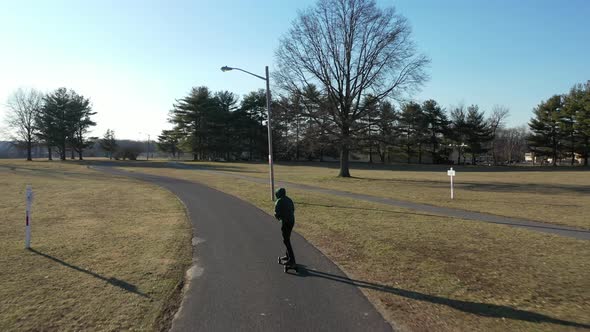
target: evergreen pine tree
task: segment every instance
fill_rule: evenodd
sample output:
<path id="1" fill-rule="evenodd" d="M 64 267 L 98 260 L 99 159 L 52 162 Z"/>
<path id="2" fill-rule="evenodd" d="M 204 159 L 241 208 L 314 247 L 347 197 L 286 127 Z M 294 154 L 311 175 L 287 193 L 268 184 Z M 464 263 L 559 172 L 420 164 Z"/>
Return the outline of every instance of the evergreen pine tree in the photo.
<path id="1" fill-rule="evenodd" d="M 530 148 L 536 155 L 551 157 L 554 167 L 561 153 L 563 133 L 560 123 L 563 107 L 562 97 L 556 94 L 548 100 L 540 104 L 534 110 L 534 116 L 529 123 L 529 127 L 532 132 L 527 140 Z"/>
<path id="2" fill-rule="evenodd" d="M 440 147 L 445 134 L 448 134 L 450 122 L 443 110 L 434 100 L 427 100 L 422 105 L 422 110 L 424 114 L 424 119 L 427 131 L 427 142 L 431 147 L 430 151 L 433 163 L 437 163 L 441 160 L 441 156 L 439 155 Z"/>

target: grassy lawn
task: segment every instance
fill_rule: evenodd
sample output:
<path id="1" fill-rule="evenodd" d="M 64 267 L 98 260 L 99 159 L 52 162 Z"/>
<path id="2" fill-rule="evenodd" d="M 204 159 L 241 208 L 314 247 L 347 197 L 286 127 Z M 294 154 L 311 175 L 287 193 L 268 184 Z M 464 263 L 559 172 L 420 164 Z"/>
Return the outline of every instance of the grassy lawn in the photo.
<path id="1" fill-rule="evenodd" d="M 163 330 L 170 321 L 170 314 L 178 303 L 179 287 L 190 260 L 190 242 L 191 232 L 182 203 L 172 194 L 155 186 L 124 178 L 110 176 L 70 162 L 32 162 L 0 160 L 0 325 L 0 331 Z M 35 195 L 32 216 L 32 251 L 24 250 L 24 193 L 26 184 L 32 184 Z"/>
<path id="2" fill-rule="evenodd" d="M 587 241 L 577 240 L 495 225 L 422 214 L 388 206 L 296 190 L 287 190 L 296 203 L 296 230 L 342 268 L 359 286 L 385 317 L 405 330 L 420 331 L 558 331 L 590 329 L 590 247 Z M 131 167 L 127 170 L 170 176 L 201 182 L 246 200 L 266 211 L 271 211 L 272 205 L 268 198 L 268 186 L 220 174 L 190 170 L 168 169 L 161 164 L 156 167 Z M 284 174 L 286 167 L 279 167 L 279 174 Z"/>
<path id="3" fill-rule="evenodd" d="M 275 164 L 275 177 L 277 181 L 284 181 L 377 196 L 468 210 L 590 229 L 590 178 L 590 169 L 579 168 L 566 168 L 478 167 L 457 167 L 455 199 L 450 201 L 449 179 L 446 174 L 447 166 L 421 165 L 373 166 L 358 164 L 353 164 L 351 171 L 353 178 L 336 178 L 338 163 L 324 163 L 302 164 Z M 268 164 L 244 163 L 187 163 L 186 165 L 197 165 L 214 170 L 262 178 L 268 177 Z"/>

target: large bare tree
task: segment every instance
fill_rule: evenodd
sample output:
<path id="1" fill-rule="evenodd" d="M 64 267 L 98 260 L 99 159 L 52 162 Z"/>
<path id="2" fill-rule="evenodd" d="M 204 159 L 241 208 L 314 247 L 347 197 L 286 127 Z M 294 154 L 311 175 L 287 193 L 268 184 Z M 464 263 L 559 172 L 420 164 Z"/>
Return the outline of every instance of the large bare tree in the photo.
<path id="1" fill-rule="evenodd" d="M 527 137 L 529 134 L 525 125 L 520 127 L 512 128 L 501 128 L 497 130 L 496 142 L 494 147 L 496 151 L 495 153 L 498 160 L 502 160 L 508 163 L 519 162 L 523 161 L 527 150 Z"/>
<path id="2" fill-rule="evenodd" d="M 411 29 L 406 19 L 395 12 L 393 7 L 383 9 L 378 7 L 373 0 L 319 0 L 314 7 L 299 13 L 290 30 L 281 40 L 276 54 L 278 70 L 275 76 L 279 87 L 291 93 L 304 91 L 305 87 L 313 84 L 319 87 L 327 98 L 327 111 L 336 126 L 340 149 L 340 177 L 349 177 L 349 152 L 354 134 L 355 123 L 364 118 L 369 110 L 363 107 L 362 101 L 365 96 L 370 95 L 379 100 L 392 97 L 417 87 L 427 79 L 424 69 L 429 62 L 427 58 L 416 51 L 415 46 L 410 37 Z"/>
<path id="3" fill-rule="evenodd" d="M 40 111 L 43 105 L 43 94 L 37 90 L 31 89 L 24 89 L 20 88 L 9 96 L 6 105 L 8 110 L 7 117 L 7 122 L 8 126 L 15 135 L 16 140 L 26 146 L 27 152 L 27 160 L 32 160 L 32 146 L 36 138 L 35 133 L 35 118 Z"/>
<path id="4" fill-rule="evenodd" d="M 496 165 L 497 163 L 496 145 L 497 141 L 497 134 L 498 130 L 503 129 L 506 120 L 509 116 L 509 110 L 507 107 L 500 105 L 495 105 L 492 109 L 492 113 L 488 119 L 488 121 L 491 131 L 493 137 L 491 149 L 492 153 L 493 160 L 493 164 Z"/>

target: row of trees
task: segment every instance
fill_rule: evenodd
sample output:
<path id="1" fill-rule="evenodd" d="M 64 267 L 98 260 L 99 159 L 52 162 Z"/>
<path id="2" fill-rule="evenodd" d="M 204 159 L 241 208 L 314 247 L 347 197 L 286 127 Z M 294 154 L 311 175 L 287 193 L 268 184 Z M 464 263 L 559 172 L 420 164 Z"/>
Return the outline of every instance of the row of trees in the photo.
<path id="1" fill-rule="evenodd" d="M 207 87 L 192 88 L 189 95 L 177 101 L 170 113 L 170 122 L 174 124 L 174 130 L 164 130 L 158 139 L 158 146 L 161 150 L 171 153 L 174 157 L 181 151 L 192 153 L 194 160 L 213 159 L 236 159 L 244 157 L 250 160 L 255 159 L 260 159 L 267 154 L 265 148 L 266 140 L 265 129 L 266 113 L 265 102 L 266 98 L 263 90 L 254 92 L 244 97 L 239 106 L 237 96 L 224 90 L 213 94 Z"/>
<path id="2" fill-rule="evenodd" d="M 141 153 L 146 152 L 146 159 L 149 159 L 151 153 L 149 139 L 147 142 L 128 140 L 119 140 L 116 138 L 114 130 L 108 128 L 102 138 L 97 140 L 98 144 L 94 146 L 95 153 L 108 157 L 109 159 L 124 160 L 137 160 L 137 159 Z"/>
<path id="3" fill-rule="evenodd" d="M 478 156 L 491 150 L 494 157 L 511 159 L 517 155 L 516 148 L 522 152 L 522 145 L 515 147 L 516 141 L 523 142 L 524 134 L 514 136 L 514 130 L 504 128 L 504 123 L 509 111 L 502 107 L 495 107 L 487 118 L 477 105 L 453 107 L 448 113 L 435 100 L 428 100 L 420 104 L 415 102 L 403 103 L 398 110 L 390 100 L 380 100 L 369 95 L 359 102 L 359 112 L 364 115 L 348 129 L 349 150 L 369 155 L 369 162 L 373 162 L 373 156 L 378 156 L 381 162 L 403 159 L 416 162 L 450 163 L 449 157 L 452 151 L 457 151 L 457 163 L 465 162 L 466 155 L 470 156 L 470 162 L 475 163 Z M 265 93 L 261 90 L 249 93 L 240 102 L 235 94 L 227 91 L 212 92 L 206 87 L 192 88 L 188 95 L 175 103 L 169 117 L 174 126 L 172 130 L 164 130 L 158 139 L 158 148 L 175 156 L 182 152 L 190 152 L 195 160 L 226 159 L 265 159 L 267 152 Z M 337 123 L 332 120 L 329 108 L 329 96 L 311 84 L 304 91 L 281 97 L 272 101 L 274 155 L 277 160 L 323 160 L 324 156 L 338 157 L 342 137 Z"/>
<path id="4" fill-rule="evenodd" d="M 583 84 L 577 84 L 566 94 L 553 96 L 546 101 L 541 102 L 534 110 L 534 116 L 529 123 L 531 134 L 528 139 L 531 150 L 538 156 L 550 158 L 553 165 L 556 165 L 557 161 L 568 157 L 572 165 L 576 162 L 576 156 L 581 157 L 585 166 L 587 166 L 590 152 L 590 80 Z"/>
<path id="5" fill-rule="evenodd" d="M 61 160 L 65 160 L 68 149 L 73 160 L 75 152 L 81 161 L 83 157 L 83 151 L 92 143 L 86 138 L 89 128 L 97 124 L 90 117 L 97 113 L 92 110 L 90 100 L 72 90 L 64 88 L 59 88 L 46 95 L 36 90 L 29 90 L 19 89 L 10 96 L 7 102 L 8 111 L 7 120 L 9 126 L 16 135 L 15 140 L 24 144 L 27 152 L 27 161 L 32 159 L 31 153 L 33 144 L 39 142 L 47 146 L 49 159 L 52 160 L 53 149 L 57 150 Z"/>
<path id="6" fill-rule="evenodd" d="M 504 122 L 508 114 L 508 109 L 498 106 L 493 109 L 491 116 L 487 118 L 477 105 L 452 107 L 448 113 L 434 100 L 428 100 L 422 103 L 411 102 L 403 103 L 398 109 L 390 100 L 380 100 L 369 95 L 360 100 L 359 112 L 364 115 L 347 130 L 350 140 L 349 147 L 354 151 L 369 155 L 369 162 L 373 162 L 373 156 L 377 155 L 382 162 L 404 159 L 409 163 L 413 161 L 421 163 L 427 159 L 433 163 L 450 163 L 449 157 L 453 151 L 457 151 L 457 163 L 465 162 L 466 153 L 471 157 L 470 162 L 474 163 L 479 155 L 495 149 L 494 144 L 504 126 Z M 300 94 L 293 94 L 288 97 L 284 97 L 278 102 L 279 108 L 287 110 L 285 121 L 279 123 L 284 130 L 283 137 L 290 137 L 291 147 L 285 151 L 295 150 L 295 159 L 299 159 L 301 141 L 309 159 L 322 155 L 322 151 L 328 147 L 332 149 L 338 148 L 337 142 L 341 138 L 339 128 L 331 119 L 326 106 L 330 97 L 311 86 Z"/>

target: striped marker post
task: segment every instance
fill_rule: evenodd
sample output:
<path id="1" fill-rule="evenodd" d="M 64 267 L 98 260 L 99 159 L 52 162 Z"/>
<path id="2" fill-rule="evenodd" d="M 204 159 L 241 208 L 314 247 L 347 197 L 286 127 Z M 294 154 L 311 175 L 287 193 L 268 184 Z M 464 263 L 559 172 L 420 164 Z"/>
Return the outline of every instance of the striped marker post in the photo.
<path id="1" fill-rule="evenodd" d="M 26 227 L 25 234 L 25 248 L 28 249 L 30 248 L 31 234 L 31 210 L 33 198 L 33 194 L 32 187 L 31 185 L 27 185 L 26 190 L 26 204 L 25 227 Z"/>

